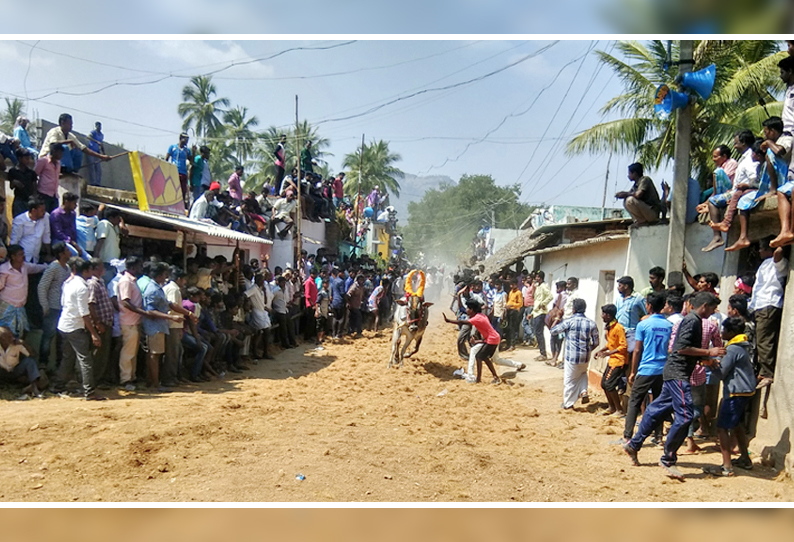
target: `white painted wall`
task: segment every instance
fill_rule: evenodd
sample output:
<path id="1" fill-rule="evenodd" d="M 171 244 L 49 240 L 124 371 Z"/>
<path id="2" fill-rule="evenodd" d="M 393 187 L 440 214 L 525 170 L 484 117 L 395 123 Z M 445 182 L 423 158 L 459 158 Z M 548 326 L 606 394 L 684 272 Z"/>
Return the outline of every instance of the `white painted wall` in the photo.
<path id="1" fill-rule="evenodd" d="M 301 225 L 301 231 L 303 238 L 303 248 L 310 254 L 316 254 L 318 248 L 325 246 L 326 235 L 325 230 L 326 222 L 313 222 L 306 220 L 302 220 Z M 286 264 L 289 262 L 291 267 L 294 267 L 294 243 L 292 239 L 281 240 L 276 236 L 273 242 L 269 263 L 271 269 L 276 266 L 286 268 Z"/>
<path id="2" fill-rule="evenodd" d="M 655 266 L 666 267 L 669 225 L 665 224 L 656 225 L 630 229 L 630 239 L 628 259 L 623 274 L 631 276 L 635 282 L 635 287 L 638 291 L 648 286 L 648 271 Z M 704 272 L 712 272 L 720 274 L 723 266 L 724 250 L 720 248 L 708 253 L 702 252 L 701 248 L 708 244 L 712 236 L 711 228 L 696 222 L 686 226 L 685 258 L 689 272 L 693 275 Z"/>
<path id="3" fill-rule="evenodd" d="M 546 274 L 546 281 L 554 292 L 553 283 L 559 280 L 564 280 L 570 277 L 577 277 L 579 281 L 579 288 L 580 294 L 587 304 L 586 316 L 600 322 L 600 307 L 597 307 L 600 271 L 615 271 L 617 279 L 625 268 L 629 242 L 628 239 L 619 239 L 594 245 L 548 253 L 541 255 L 540 268 Z M 607 302 L 613 302 L 610 298 Z"/>
<path id="4" fill-rule="evenodd" d="M 493 253 L 496 252 L 518 236 L 521 232 L 521 230 L 507 229 L 499 229 L 493 228 L 490 233 L 491 237 L 494 240 Z"/>
<path id="5" fill-rule="evenodd" d="M 615 279 L 619 278 L 626 266 L 629 239 L 619 239 L 590 246 L 586 246 L 569 250 L 563 250 L 540 255 L 540 270 L 544 271 L 547 283 L 554 294 L 554 282 L 572 277 L 579 278 L 579 294 L 587 303 L 586 316 L 598 323 L 599 335 L 603 342 L 603 325 L 600 315 L 600 305 L 614 302 L 614 295 L 605 299 L 599 296 L 599 281 L 602 271 L 615 271 Z M 596 360 L 590 363 L 590 371 L 601 371 L 604 362 Z M 547 349 L 550 342 L 550 333 L 546 330 L 546 339 Z M 612 291 L 617 292 L 616 284 L 612 283 Z"/>

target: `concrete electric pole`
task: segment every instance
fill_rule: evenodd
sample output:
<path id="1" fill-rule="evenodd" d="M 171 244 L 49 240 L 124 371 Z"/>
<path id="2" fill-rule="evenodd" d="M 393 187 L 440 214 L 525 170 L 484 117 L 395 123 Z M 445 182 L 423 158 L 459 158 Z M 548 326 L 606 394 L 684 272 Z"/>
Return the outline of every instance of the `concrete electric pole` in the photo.
<path id="1" fill-rule="evenodd" d="M 691 117 L 691 103 L 685 107 L 677 110 L 672 195 L 666 268 L 668 285 L 673 284 L 685 284 L 682 269 L 685 252 L 685 236 L 688 190 L 688 182 L 690 175 Z M 679 76 L 691 71 L 693 66 L 693 52 L 694 42 L 690 40 L 681 40 L 679 46 Z"/>

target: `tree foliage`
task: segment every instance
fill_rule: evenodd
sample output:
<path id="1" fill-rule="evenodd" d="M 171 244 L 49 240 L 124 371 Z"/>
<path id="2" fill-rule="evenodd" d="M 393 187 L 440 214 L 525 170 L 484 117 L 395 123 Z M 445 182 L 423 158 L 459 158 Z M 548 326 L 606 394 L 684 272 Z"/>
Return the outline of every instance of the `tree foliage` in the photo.
<path id="1" fill-rule="evenodd" d="M 713 93 L 708 100 L 698 100 L 692 107 L 691 164 L 694 176 L 705 183 L 712 171 L 711 152 L 718 144 L 732 144 L 735 131 L 747 128 L 759 134 L 767 113 L 757 102 L 763 98 L 769 115 L 779 115 L 783 105 L 777 100 L 783 88 L 776 64 L 785 53 L 780 53 L 780 44 L 772 40 L 704 40 L 695 42 L 693 70 L 697 71 L 714 62 L 718 67 Z M 656 118 L 653 109 L 653 100 L 657 87 L 663 83 L 675 88 L 674 81 L 678 73 L 678 66 L 664 67 L 667 51 L 665 42 L 657 40 L 649 42 L 621 41 L 616 44 L 619 56 L 597 51 L 600 61 L 614 72 L 623 83 L 623 93 L 608 100 L 600 112 L 608 119 L 579 133 L 568 144 L 567 149 L 570 154 L 615 152 L 627 155 L 649 167 L 658 167 L 673 159 L 675 140 L 675 115 L 664 122 Z M 678 47 L 675 41 L 672 47 L 672 59 L 678 59 Z"/>
<path id="2" fill-rule="evenodd" d="M 490 175 L 463 175 L 457 184 L 443 184 L 437 189 L 427 190 L 420 202 L 410 202 L 408 206 L 408 223 L 403 229 L 404 245 L 410 256 L 415 256 L 419 252 L 450 262 L 459 261 L 461 256 L 469 251 L 472 240 L 480 228 L 493 222 L 497 228 L 518 229 L 534 208 L 519 201 L 521 190 L 520 185 L 499 186 Z"/>
<path id="3" fill-rule="evenodd" d="M 345 155 L 343 162 L 346 174 L 345 193 L 349 196 L 355 196 L 358 189 L 359 168 L 361 175 L 361 193 L 366 196 L 376 185 L 381 189 L 385 189 L 390 193 L 399 197 L 400 185 L 396 178 L 403 174 L 394 164 L 401 160 L 401 156 L 389 150 L 388 142 L 380 140 L 363 146 L 363 155 L 360 147 L 354 152 Z"/>
<path id="4" fill-rule="evenodd" d="M 182 98 L 183 102 L 178 105 L 177 111 L 183 119 L 182 129 L 186 131 L 191 128 L 195 129 L 196 134 L 199 139 L 204 139 L 215 136 L 220 130 L 222 125 L 220 117 L 224 112 L 226 107 L 230 106 L 230 101 L 226 98 L 216 98 L 217 90 L 210 76 L 199 76 L 191 77 L 189 84 L 182 88 Z"/>
<path id="5" fill-rule="evenodd" d="M 24 103 L 18 97 L 11 100 L 7 97 L 5 99 L 5 110 L 0 113 L 0 132 L 4 133 L 10 136 L 12 134 L 17 117 L 24 114 Z"/>

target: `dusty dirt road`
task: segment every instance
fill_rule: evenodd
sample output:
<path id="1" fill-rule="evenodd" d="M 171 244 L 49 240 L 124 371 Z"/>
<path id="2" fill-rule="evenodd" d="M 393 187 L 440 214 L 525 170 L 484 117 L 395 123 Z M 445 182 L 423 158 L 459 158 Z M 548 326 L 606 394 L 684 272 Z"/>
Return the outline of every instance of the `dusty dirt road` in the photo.
<path id="1" fill-rule="evenodd" d="M 588 410 L 560 412 L 561 371 L 531 366 L 528 375 L 505 371 L 510 385 L 472 385 L 451 377 L 460 364 L 454 350 L 455 327 L 440 324 L 436 315 L 419 354 L 400 370 L 386 370 L 389 334 L 328 346 L 321 352 L 297 350 L 281 353 L 276 361 L 260 363 L 240 379 L 189 386 L 166 395 L 112 392 L 110 402 L 96 403 L 52 397 L 43 400 L 0 402 L 0 501 L 634 501 L 794 501 L 794 485 L 764 466 L 730 479 L 715 479 L 702 474 L 700 466 L 719 461 L 713 445 L 707 454 L 680 458 L 680 467 L 687 477 L 684 483 L 668 480 L 656 465 L 661 449 L 648 447 L 639 452 L 643 467 L 632 467 L 620 448 L 611 444 L 622 432 L 621 421 L 595 415 L 600 397 L 595 391 Z M 516 354 L 530 359 L 535 351 Z"/>

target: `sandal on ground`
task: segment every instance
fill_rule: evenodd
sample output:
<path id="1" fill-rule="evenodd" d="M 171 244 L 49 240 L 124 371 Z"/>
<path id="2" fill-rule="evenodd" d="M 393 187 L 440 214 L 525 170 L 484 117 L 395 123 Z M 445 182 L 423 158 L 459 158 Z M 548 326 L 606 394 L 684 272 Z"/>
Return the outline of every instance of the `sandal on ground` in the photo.
<path id="1" fill-rule="evenodd" d="M 721 465 L 719 466 L 706 466 L 702 468 L 703 472 L 710 475 L 714 476 L 731 477 L 736 475 L 733 469 L 728 469 Z"/>

